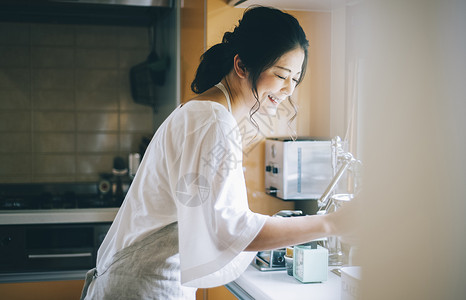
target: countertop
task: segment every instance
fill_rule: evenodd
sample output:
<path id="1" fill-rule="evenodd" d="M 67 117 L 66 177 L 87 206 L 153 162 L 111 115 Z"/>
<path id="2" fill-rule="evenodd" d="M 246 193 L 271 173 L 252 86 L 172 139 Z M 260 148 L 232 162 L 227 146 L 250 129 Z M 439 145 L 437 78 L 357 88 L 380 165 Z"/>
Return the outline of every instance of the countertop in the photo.
<path id="1" fill-rule="evenodd" d="M 87 208 L 85 209 L 59 209 L 37 210 L 10 210 L 0 211 L 0 225 L 29 224 L 48 223 L 52 224 L 57 223 L 72 223 L 113 222 L 119 208 Z"/>
<path id="2" fill-rule="evenodd" d="M 271 271 L 263 272 L 250 265 L 244 273 L 236 280 L 226 286 L 231 292 L 241 299 L 270 300 L 280 299 L 285 299 L 289 300 L 298 299 L 339 300 L 341 292 L 341 278 L 337 275 L 330 271 L 336 267 L 329 267 L 328 280 L 321 283 L 302 283 L 293 277 L 288 275 L 286 270 L 280 271 Z"/>

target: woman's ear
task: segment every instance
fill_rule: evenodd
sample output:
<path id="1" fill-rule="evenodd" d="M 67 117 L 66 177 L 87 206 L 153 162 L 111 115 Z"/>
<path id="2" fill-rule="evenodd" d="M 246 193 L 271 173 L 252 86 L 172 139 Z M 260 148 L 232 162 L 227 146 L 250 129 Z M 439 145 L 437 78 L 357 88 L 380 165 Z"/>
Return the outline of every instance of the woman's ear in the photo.
<path id="1" fill-rule="evenodd" d="M 236 74 L 241 78 L 247 78 L 248 74 L 248 73 L 241 59 L 237 53 L 234 58 L 234 69 Z"/>

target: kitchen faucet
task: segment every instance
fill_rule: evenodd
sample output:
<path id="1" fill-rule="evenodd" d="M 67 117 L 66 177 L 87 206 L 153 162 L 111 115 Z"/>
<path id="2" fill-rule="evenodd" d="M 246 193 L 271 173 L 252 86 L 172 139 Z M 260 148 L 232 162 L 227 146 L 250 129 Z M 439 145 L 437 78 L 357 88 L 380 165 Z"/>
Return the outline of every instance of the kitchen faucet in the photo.
<path id="1" fill-rule="evenodd" d="M 338 135 L 331 140 L 332 154 L 332 161 L 333 177 L 330 183 L 318 201 L 319 209 L 319 214 L 325 214 L 330 206 L 332 202 L 329 198 L 345 171 L 351 168 L 355 173 L 356 184 L 359 176 L 358 172 L 359 172 L 358 168 L 361 164 L 361 161 L 354 158 L 352 154 L 344 151 L 341 139 Z M 342 164 L 338 170 L 337 169 L 338 164 Z"/>

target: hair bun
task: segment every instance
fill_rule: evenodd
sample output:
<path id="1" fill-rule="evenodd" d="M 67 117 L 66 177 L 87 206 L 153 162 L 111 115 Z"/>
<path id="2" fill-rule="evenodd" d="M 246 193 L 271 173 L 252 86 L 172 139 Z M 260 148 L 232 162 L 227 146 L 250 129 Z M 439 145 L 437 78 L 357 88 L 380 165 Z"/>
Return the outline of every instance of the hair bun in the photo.
<path id="1" fill-rule="evenodd" d="M 223 36 L 222 43 L 231 43 L 231 42 L 233 38 L 234 33 L 232 32 L 225 32 Z"/>
<path id="2" fill-rule="evenodd" d="M 220 81 L 230 70 L 232 67 L 232 63 L 235 52 L 230 43 L 219 43 L 208 49 L 201 57 L 201 61 L 197 70 L 195 78 L 191 85 L 192 91 L 198 94 L 203 92 L 210 88 Z"/>
<path id="3" fill-rule="evenodd" d="M 242 35 L 239 33 L 240 29 L 239 26 L 236 26 L 234 30 L 231 32 L 225 32 L 222 39 L 222 43 L 231 45 L 234 49 L 235 48 L 238 43 L 238 38 Z"/>

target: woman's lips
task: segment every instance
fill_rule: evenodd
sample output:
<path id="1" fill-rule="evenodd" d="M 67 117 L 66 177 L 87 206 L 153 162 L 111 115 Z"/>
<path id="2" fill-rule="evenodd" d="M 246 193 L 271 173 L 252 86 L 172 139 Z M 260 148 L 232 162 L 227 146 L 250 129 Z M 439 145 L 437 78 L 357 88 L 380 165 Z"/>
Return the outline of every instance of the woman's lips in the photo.
<path id="1" fill-rule="evenodd" d="M 281 100 L 277 98 L 272 95 L 268 95 L 268 97 L 271 102 L 276 105 L 280 104 L 282 100 Z"/>
<path id="2" fill-rule="evenodd" d="M 279 104 L 284 100 L 279 98 L 278 98 L 271 94 L 266 96 L 269 100 L 268 104 L 265 105 L 265 108 L 267 112 L 267 114 L 272 116 L 276 115 Z"/>

